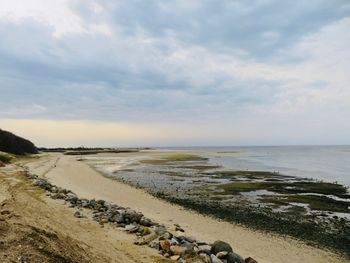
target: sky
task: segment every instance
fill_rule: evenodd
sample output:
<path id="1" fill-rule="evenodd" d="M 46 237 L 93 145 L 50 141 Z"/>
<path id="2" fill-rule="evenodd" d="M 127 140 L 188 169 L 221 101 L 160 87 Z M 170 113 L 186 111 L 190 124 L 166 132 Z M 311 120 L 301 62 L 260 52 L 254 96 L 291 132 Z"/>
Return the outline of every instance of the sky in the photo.
<path id="1" fill-rule="evenodd" d="M 275 145 L 350 144 L 350 1 L 346 0 L 250 0 L 142 0 L 0 0 L 0 127 L 30 139 L 38 146 L 187 146 L 240 145 Z"/>

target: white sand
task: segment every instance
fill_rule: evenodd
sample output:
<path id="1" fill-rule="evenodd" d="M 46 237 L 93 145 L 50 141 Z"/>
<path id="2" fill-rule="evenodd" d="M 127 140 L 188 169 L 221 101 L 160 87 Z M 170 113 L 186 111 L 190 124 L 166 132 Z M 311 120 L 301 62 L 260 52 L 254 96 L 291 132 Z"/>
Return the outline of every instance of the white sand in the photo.
<path id="1" fill-rule="evenodd" d="M 32 172 L 46 177 L 54 184 L 71 190 L 76 193 L 79 197 L 102 199 L 140 211 L 146 216 L 173 229 L 173 223 L 178 223 L 186 230 L 186 234 L 195 237 L 199 240 L 208 242 L 212 242 L 218 239 L 223 240 L 231 244 L 235 251 L 245 257 L 250 256 L 254 258 L 260 263 L 289 263 L 294 262 L 323 263 L 328 263 L 349 262 L 336 254 L 326 250 L 319 249 L 309 246 L 302 242 L 276 235 L 270 235 L 221 221 L 186 210 L 179 206 L 170 204 L 164 201 L 156 199 L 144 191 L 107 178 L 103 176 L 82 162 L 76 161 L 77 156 L 67 156 L 59 154 L 52 154 L 41 159 L 26 164 Z"/>

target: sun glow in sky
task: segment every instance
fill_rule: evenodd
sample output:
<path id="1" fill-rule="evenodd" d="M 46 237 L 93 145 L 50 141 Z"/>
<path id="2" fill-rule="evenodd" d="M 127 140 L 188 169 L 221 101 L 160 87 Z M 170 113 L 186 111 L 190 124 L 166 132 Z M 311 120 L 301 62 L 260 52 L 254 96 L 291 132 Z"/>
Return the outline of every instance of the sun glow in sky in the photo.
<path id="1" fill-rule="evenodd" d="M 318 144 L 350 144 L 350 2 L 346 0 L 279 1 L 275 0 L 233 1 L 189 0 L 151 1 L 125 0 L 50 0 L 0 0 L 0 128 L 6 129 L 33 140 L 38 146 L 122 146 L 255 145 Z"/>

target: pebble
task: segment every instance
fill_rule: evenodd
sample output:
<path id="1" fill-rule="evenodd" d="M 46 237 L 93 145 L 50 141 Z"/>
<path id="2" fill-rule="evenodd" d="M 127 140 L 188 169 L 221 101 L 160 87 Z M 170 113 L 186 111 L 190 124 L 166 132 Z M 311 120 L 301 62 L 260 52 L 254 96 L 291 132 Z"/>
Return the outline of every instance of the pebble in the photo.
<path id="1" fill-rule="evenodd" d="M 211 258 L 212 263 L 224 263 L 222 261 L 213 254 L 212 253 Z"/>
<path id="2" fill-rule="evenodd" d="M 139 226 L 135 225 L 126 225 L 124 229 L 126 231 L 130 233 L 132 233 L 136 232 L 139 228 Z"/>
<path id="3" fill-rule="evenodd" d="M 76 211 L 74 214 L 74 216 L 78 218 L 82 218 L 84 216 L 79 212 L 81 211 Z"/>
<path id="4" fill-rule="evenodd" d="M 177 260 L 181 257 L 178 255 L 174 255 L 169 258 L 174 261 L 179 261 Z"/>

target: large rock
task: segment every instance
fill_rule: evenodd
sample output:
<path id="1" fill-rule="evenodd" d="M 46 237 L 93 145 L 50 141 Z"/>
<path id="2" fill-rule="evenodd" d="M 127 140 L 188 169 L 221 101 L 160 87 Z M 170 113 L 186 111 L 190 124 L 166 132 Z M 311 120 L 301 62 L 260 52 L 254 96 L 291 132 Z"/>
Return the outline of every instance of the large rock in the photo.
<path id="1" fill-rule="evenodd" d="M 215 255 L 219 253 L 220 252 L 225 251 L 229 253 L 234 251 L 233 250 L 231 246 L 227 243 L 223 241 L 222 241 L 219 240 L 214 242 L 211 248 L 211 253 Z"/>
<path id="2" fill-rule="evenodd" d="M 131 223 L 135 222 L 138 223 L 139 223 L 141 219 L 143 216 L 143 214 L 141 213 L 139 213 L 131 209 L 127 209 L 125 212 L 124 216 L 124 220 L 129 221 Z"/>
<path id="3" fill-rule="evenodd" d="M 247 258 L 246 258 L 244 262 L 247 263 L 258 263 L 256 260 L 250 257 L 249 257 Z"/>
<path id="4" fill-rule="evenodd" d="M 227 257 L 225 257 L 225 258 L 227 262 L 228 263 L 245 263 L 244 259 L 239 255 L 237 253 L 231 252 L 232 253 L 228 253 Z"/>
<path id="5" fill-rule="evenodd" d="M 154 223 L 152 222 L 153 221 L 143 216 L 140 220 L 139 224 L 141 224 L 141 225 L 149 227 L 154 225 Z"/>

